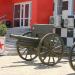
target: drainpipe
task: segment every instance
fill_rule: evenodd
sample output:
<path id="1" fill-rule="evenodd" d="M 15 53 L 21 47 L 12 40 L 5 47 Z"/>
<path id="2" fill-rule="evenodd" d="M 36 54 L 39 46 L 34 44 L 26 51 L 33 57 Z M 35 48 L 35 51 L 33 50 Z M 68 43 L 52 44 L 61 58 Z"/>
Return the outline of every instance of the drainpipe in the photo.
<path id="1" fill-rule="evenodd" d="M 61 15 L 58 15 L 58 0 L 54 0 L 54 5 L 55 3 L 54 8 L 54 21 L 55 27 L 60 27 L 61 25 Z"/>
<path id="2" fill-rule="evenodd" d="M 73 16 L 73 5 L 74 7 L 73 2 L 75 0 L 68 0 L 68 11 L 69 13 L 67 14 Z"/>
<path id="3" fill-rule="evenodd" d="M 57 1 L 58 0 L 54 0 L 54 23 L 55 27 L 56 25 L 57 19 L 56 21 L 57 15 L 57 4 L 58 6 Z"/>
<path id="4" fill-rule="evenodd" d="M 69 11 L 68 16 L 68 27 L 70 28 L 74 28 L 74 16 L 73 9 L 74 5 L 73 4 L 74 0 L 69 0 L 68 3 L 68 13 Z"/>

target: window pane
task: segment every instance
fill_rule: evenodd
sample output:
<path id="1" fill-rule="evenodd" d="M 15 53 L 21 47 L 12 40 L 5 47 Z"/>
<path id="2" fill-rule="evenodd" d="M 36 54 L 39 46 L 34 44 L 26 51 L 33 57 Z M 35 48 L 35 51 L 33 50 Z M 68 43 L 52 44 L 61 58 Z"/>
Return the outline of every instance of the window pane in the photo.
<path id="1" fill-rule="evenodd" d="M 32 16 L 32 4 L 30 4 L 30 14 L 29 12 L 30 16 L 30 20 Z"/>
<path id="2" fill-rule="evenodd" d="M 64 10 L 68 10 L 68 1 L 65 1 L 64 0 L 62 9 Z"/>
<path id="3" fill-rule="evenodd" d="M 20 18 L 20 5 L 15 5 L 15 9 L 13 10 L 15 10 L 14 14 L 14 18 Z"/>
<path id="4" fill-rule="evenodd" d="M 22 14 L 21 12 L 21 18 L 23 18 L 24 6 L 23 4 L 22 7 L 22 12 L 21 10 Z"/>
<path id="5" fill-rule="evenodd" d="M 23 26 L 23 19 L 21 19 L 21 26 Z"/>
<path id="6" fill-rule="evenodd" d="M 28 26 L 28 19 L 25 19 L 25 25 L 23 26 Z"/>
<path id="7" fill-rule="evenodd" d="M 14 25 L 15 27 L 19 27 L 20 25 L 20 20 L 18 19 L 19 20 L 14 20 Z"/>
<path id="8" fill-rule="evenodd" d="M 29 14 L 29 4 L 26 4 L 25 7 L 25 18 L 28 18 Z"/>

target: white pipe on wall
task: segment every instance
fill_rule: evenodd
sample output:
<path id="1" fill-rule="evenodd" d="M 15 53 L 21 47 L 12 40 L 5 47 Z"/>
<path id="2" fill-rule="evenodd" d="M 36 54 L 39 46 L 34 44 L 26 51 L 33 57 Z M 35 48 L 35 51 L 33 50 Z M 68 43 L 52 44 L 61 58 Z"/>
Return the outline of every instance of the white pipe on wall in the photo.
<path id="1" fill-rule="evenodd" d="M 74 16 L 73 15 L 73 0 L 68 0 L 68 15 Z"/>

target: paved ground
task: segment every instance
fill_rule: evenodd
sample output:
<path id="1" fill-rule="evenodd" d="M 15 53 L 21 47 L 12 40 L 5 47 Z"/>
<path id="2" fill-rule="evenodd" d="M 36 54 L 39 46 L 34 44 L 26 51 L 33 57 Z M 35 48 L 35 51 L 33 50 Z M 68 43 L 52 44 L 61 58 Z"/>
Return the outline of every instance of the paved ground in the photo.
<path id="1" fill-rule="evenodd" d="M 40 63 L 40 60 L 39 62 L 38 58 L 33 61 L 29 62 L 23 60 L 18 56 L 0 56 L 0 75 L 75 75 L 75 73 L 71 68 L 69 65 L 68 60 L 64 59 L 62 59 L 60 63 L 53 67 L 50 67 L 49 65 L 49 67 Z"/>

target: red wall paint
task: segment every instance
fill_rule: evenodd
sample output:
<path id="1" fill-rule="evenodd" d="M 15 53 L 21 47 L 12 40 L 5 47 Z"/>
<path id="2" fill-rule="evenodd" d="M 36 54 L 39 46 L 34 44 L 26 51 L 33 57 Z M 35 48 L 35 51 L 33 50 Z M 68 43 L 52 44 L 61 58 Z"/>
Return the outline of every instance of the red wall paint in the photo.
<path id="1" fill-rule="evenodd" d="M 37 24 L 37 21 L 38 17 L 37 19 L 38 14 L 37 16 L 38 10 L 37 11 L 38 6 L 37 1 L 39 0 L 32 0 L 32 19 L 31 24 Z"/>
<path id="2" fill-rule="evenodd" d="M 31 1 L 29 0 L 0 0 L 0 17 L 6 15 L 6 19 L 12 21 L 13 23 L 13 16 L 14 4 L 15 3 L 24 2 L 22 1 L 26 2 L 24 1 Z"/>
<path id="3" fill-rule="evenodd" d="M 14 4 L 15 3 L 18 3 L 23 2 L 30 1 L 32 0 L 12 0 Z"/>
<path id="4" fill-rule="evenodd" d="M 31 23 L 32 24 L 46 23 L 49 23 L 49 17 L 53 15 L 53 0 L 32 0 L 32 16 Z M 13 3 L 17 3 L 22 2 L 31 1 L 31 0 L 13 0 Z"/>
<path id="5" fill-rule="evenodd" d="M 74 13 L 75 15 L 75 0 L 74 1 L 74 5 L 73 3 L 74 6 L 73 8 L 74 10 L 73 9 Z"/>
<path id="6" fill-rule="evenodd" d="M 38 23 L 49 23 L 49 17 L 53 15 L 53 0 L 41 0 L 41 3 L 40 0 L 38 0 Z"/>
<path id="7" fill-rule="evenodd" d="M 48 24 L 49 22 L 49 17 L 53 15 L 53 0 L 32 0 L 32 24 Z"/>
<path id="8" fill-rule="evenodd" d="M 0 17 L 6 15 L 6 19 L 11 20 L 12 20 L 13 15 L 11 14 L 13 13 L 12 10 L 13 12 L 12 8 L 13 10 L 12 1 L 8 0 L 0 0 Z"/>

